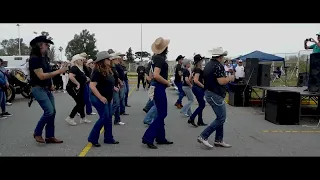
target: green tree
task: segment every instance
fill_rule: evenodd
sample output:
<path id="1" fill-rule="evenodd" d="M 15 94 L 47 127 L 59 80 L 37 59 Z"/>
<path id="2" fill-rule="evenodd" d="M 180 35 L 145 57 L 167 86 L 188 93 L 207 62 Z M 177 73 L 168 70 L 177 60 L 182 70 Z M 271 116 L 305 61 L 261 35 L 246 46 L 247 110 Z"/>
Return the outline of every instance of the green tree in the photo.
<path id="1" fill-rule="evenodd" d="M 68 44 L 65 51 L 65 54 L 68 59 L 71 59 L 72 57 L 73 56 L 80 53 L 85 52 L 89 57 L 94 59 L 98 51 L 95 44 L 96 43 L 95 34 L 89 34 L 91 33 L 87 30 L 85 29 L 81 31 L 79 35 L 77 34 L 74 35 L 74 37 Z"/>
<path id="2" fill-rule="evenodd" d="M 132 52 L 132 48 L 130 47 L 126 53 L 127 61 L 129 63 L 133 63 L 134 61 L 133 53 Z"/>
<path id="3" fill-rule="evenodd" d="M 10 56 L 19 55 L 19 38 L 14 38 L 16 39 L 6 39 L 2 40 L 0 44 L 1 44 L 2 48 L 0 50 L 0 54 L 3 56 Z M 29 46 L 23 42 L 23 38 L 20 38 L 20 43 L 21 55 L 29 55 Z"/>

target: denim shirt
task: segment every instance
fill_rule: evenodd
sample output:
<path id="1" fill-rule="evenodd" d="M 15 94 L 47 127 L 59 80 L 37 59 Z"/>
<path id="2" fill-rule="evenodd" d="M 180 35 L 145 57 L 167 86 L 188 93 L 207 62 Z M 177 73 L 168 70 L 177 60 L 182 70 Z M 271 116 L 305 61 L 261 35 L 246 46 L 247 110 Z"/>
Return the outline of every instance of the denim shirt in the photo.
<path id="1" fill-rule="evenodd" d="M 7 76 L 5 75 L 7 72 L 8 71 L 4 68 L 6 67 L 0 66 L 0 70 L 3 72 L 0 72 L 0 77 L 1 79 L 4 78 L 6 83 L 7 82 L 8 82 Z"/>

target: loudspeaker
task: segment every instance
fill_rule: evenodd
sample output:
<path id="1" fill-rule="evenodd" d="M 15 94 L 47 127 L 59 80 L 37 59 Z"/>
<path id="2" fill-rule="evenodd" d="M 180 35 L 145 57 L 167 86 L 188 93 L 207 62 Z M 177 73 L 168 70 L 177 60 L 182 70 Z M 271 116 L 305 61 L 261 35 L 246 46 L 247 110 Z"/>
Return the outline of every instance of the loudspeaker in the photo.
<path id="1" fill-rule="evenodd" d="M 256 86 L 257 84 L 258 77 L 259 63 L 259 59 L 255 58 L 248 58 L 246 59 L 245 74 L 245 82 L 251 86 Z"/>
<path id="2" fill-rule="evenodd" d="M 229 100 L 228 104 L 232 106 L 239 107 L 245 106 L 249 106 L 250 104 L 251 91 L 252 91 L 251 87 L 247 86 L 243 84 L 234 84 L 230 83 L 228 84 L 229 88 Z"/>
<path id="3" fill-rule="evenodd" d="M 308 88 L 309 92 L 320 92 L 320 53 L 314 53 L 310 55 L 310 62 L 309 75 Z"/>
<path id="4" fill-rule="evenodd" d="M 299 87 L 307 86 L 308 84 L 308 76 L 307 72 L 303 72 L 305 73 L 299 73 L 297 84 L 298 88 Z"/>
<path id="5" fill-rule="evenodd" d="M 270 85 L 271 78 L 270 75 L 271 64 L 259 64 L 258 73 L 258 80 L 257 84 L 258 86 L 269 87 Z"/>
<path id="6" fill-rule="evenodd" d="M 300 94 L 299 92 L 279 91 L 269 91 L 268 89 L 267 93 L 265 111 L 265 120 L 266 120 L 275 124 L 284 125 L 298 125 L 300 120 Z"/>

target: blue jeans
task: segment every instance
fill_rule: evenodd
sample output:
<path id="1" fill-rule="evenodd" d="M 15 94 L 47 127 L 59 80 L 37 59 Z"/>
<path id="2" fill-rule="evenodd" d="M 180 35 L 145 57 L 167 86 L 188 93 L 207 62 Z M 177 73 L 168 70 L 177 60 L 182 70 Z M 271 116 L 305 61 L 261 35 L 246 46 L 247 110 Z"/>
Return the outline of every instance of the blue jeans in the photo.
<path id="1" fill-rule="evenodd" d="M 120 97 L 120 114 L 125 113 L 125 94 L 127 90 L 126 89 L 126 85 L 125 85 L 120 89 L 119 93 Z"/>
<path id="2" fill-rule="evenodd" d="M 84 99 L 85 103 L 86 111 L 87 114 L 91 114 L 92 112 L 92 105 L 90 99 L 91 89 L 90 91 L 89 83 L 87 83 L 84 90 Z"/>
<path id="3" fill-rule="evenodd" d="M 0 90 L 0 104 L 2 112 L 3 113 L 7 112 L 6 111 L 6 97 L 5 90 L 4 92 L 1 88 Z"/>
<path id="4" fill-rule="evenodd" d="M 205 93 L 206 101 L 209 103 L 216 115 L 216 119 L 202 132 L 200 136 L 204 139 L 207 140 L 211 134 L 215 131 L 216 131 L 215 141 L 217 142 L 221 142 L 223 141 L 224 129 L 224 123 L 226 119 L 226 108 L 224 98 L 210 91 L 206 91 Z"/>
<path id="5" fill-rule="evenodd" d="M 148 100 L 148 101 L 145 107 L 143 108 L 146 109 L 149 113 L 149 111 L 154 105 L 154 101 L 153 101 L 149 99 Z"/>
<path id="6" fill-rule="evenodd" d="M 124 83 L 126 87 L 125 98 L 125 106 L 129 105 L 128 104 L 128 100 L 129 88 L 128 80 L 124 80 Z"/>
<path id="7" fill-rule="evenodd" d="M 157 110 L 156 105 L 153 105 L 149 110 L 144 119 L 144 123 L 147 124 L 149 124 L 150 125 L 154 120 L 157 116 Z M 154 102 L 152 101 L 151 101 L 152 103 Z"/>
<path id="8" fill-rule="evenodd" d="M 196 85 L 195 84 L 192 88 L 192 91 L 195 96 L 197 100 L 199 105 L 198 107 L 193 113 L 190 117 L 190 120 L 194 120 L 196 117 L 197 115 L 198 117 L 198 124 L 202 124 L 203 122 L 203 118 L 202 116 L 203 110 L 205 107 L 206 103 L 204 99 L 204 89 Z"/>
<path id="9" fill-rule="evenodd" d="M 92 104 L 96 109 L 98 113 L 99 117 L 89 135 L 88 140 L 90 142 L 95 144 L 99 142 L 98 141 L 102 127 L 104 127 L 104 142 L 106 143 L 110 143 L 114 142 L 114 141 L 112 133 L 112 103 L 110 102 L 105 103 L 107 104 L 102 103 L 95 95 L 91 94 L 90 97 Z"/>
<path id="10" fill-rule="evenodd" d="M 121 122 L 120 121 L 120 97 L 119 93 L 120 94 L 118 90 L 118 92 L 114 91 L 113 92 L 113 107 L 112 105 L 113 110 L 112 112 L 115 117 L 114 122 L 115 123 Z"/>
<path id="11" fill-rule="evenodd" d="M 164 120 L 166 118 L 167 114 L 167 105 L 166 86 L 162 84 L 156 82 L 155 86 L 154 97 L 154 101 L 157 108 L 157 116 L 153 122 L 148 128 L 145 133 L 142 139 L 146 142 L 152 144 L 156 138 L 157 143 L 158 142 L 163 142 L 167 141 L 165 137 L 165 133 Z"/>
<path id="12" fill-rule="evenodd" d="M 183 114 L 187 114 L 189 116 L 193 115 L 192 114 L 192 112 L 191 107 L 194 101 L 194 96 L 192 92 L 192 89 L 188 86 L 183 86 L 182 88 L 188 99 L 187 105 L 186 103 L 181 110 L 182 115 Z"/>
<path id="13" fill-rule="evenodd" d="M 41 87 L 33 87 L 32 90 L 31 89 L 34 98 L 39 104 L 43 110 L 44 112 L 37 125 L 34 131 L 34 135 L 37 136 L 42 136 L 42 132 L 45 126 L 45 137 L 47 138 L 51 138 L 56 136 L 54 134 L 55 130 L 55 126 L 54 124 L 56 112 L 55 105 L 54 97 L 51 92 L 51 91 L 45 88 Z"/>
<path id="14" fill-rule="evenodd" d="M 179 96 L 177 101 L 176 104 L 182 104 L 182 100 L 185 95 L 184 91 L 182 89 L 182 82 L 175 82 L 175 84 L 177 87 L 179 92 Z"/>

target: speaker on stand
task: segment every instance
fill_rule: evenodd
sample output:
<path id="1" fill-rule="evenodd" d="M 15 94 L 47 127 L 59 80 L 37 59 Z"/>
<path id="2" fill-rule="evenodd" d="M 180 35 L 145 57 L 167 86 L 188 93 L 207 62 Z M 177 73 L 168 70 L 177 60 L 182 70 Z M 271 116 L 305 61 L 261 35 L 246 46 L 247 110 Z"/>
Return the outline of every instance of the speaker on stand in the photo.
<path id="1" fill-rule="evenodd" d="M 309 73 L 308 84 L 308 88 L 309 92 L 318 93 L 320 92 L 320 53 L 314 53 L 310 55 L 310 60 Z"/>

